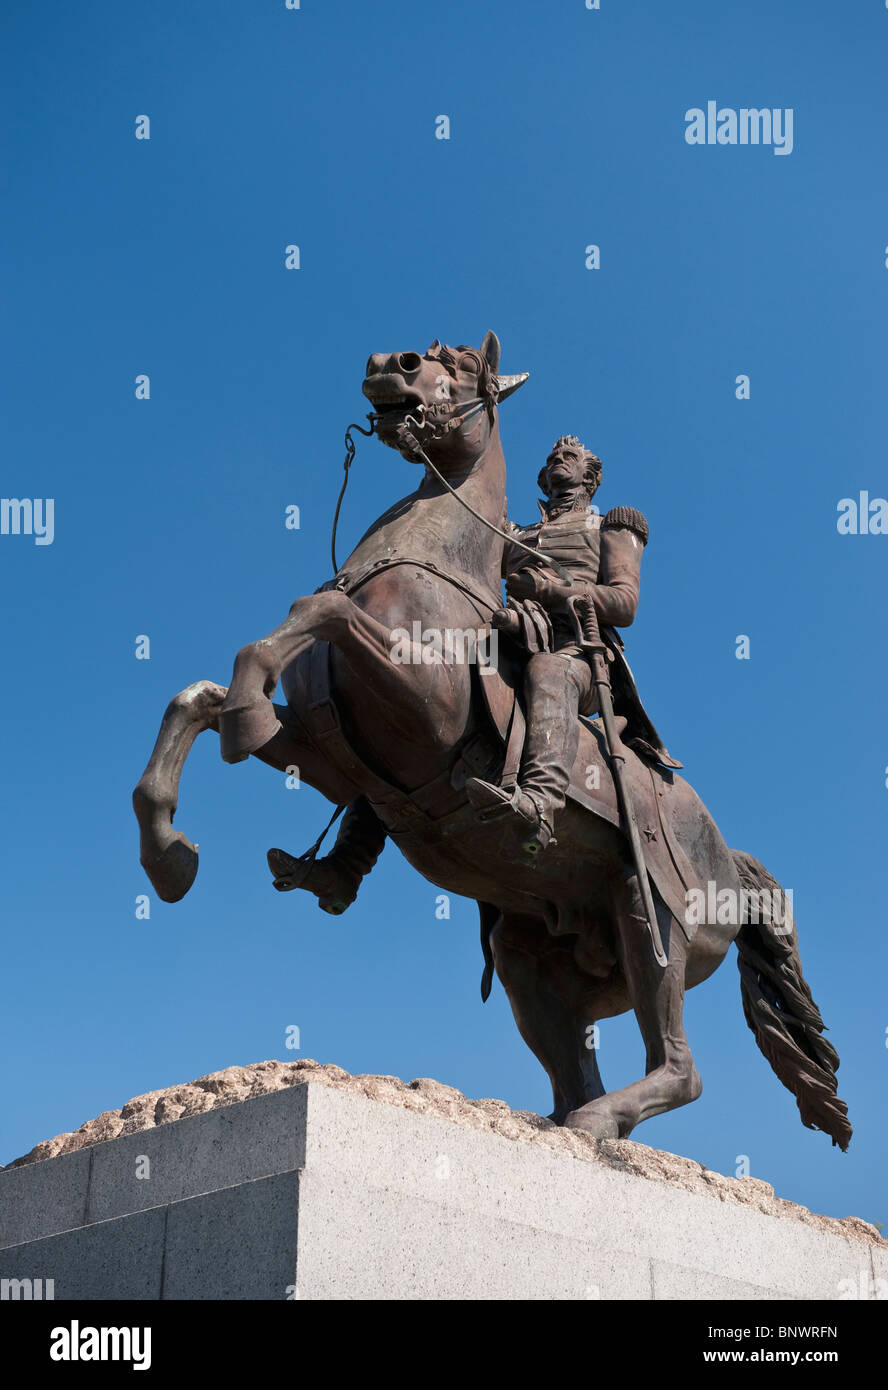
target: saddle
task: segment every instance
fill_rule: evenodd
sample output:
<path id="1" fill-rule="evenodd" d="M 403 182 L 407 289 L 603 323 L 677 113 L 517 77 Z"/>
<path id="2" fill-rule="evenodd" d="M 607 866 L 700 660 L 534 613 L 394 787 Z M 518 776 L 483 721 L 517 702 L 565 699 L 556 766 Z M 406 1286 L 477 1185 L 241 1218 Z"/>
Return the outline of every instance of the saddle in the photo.
<path id="1" fill-rule="evenodd" d="M 517 779 L 524 736 L 523 661 L 502 642 L 496 667 L 471 667 L 482 728 L 456 748 L 456 765 L 424 786 L 410 791 L 398 786 L 355 749 L 342 726 L 330 683 L 329 644 L 320 640 L 294 664 L 293 678 L 302 693 L 290 706 L 307 737 L 336 765 L 342 777 L 353 785 L 353 796 L 365 795 L 395 842 L 416 839 L 434 841 L 469 835 L 477 823 L 458 769 L 489 777 L 499 776 L 505 786 Z M 695 929 L 686 923 L 687 892 L 702 888 L 671 824 L 670 809 L 676 775 L 672 769 L 645 762 L 630 748 L 626 748 L 625 774 L 641 831 L 645 860 L 652 883 L 690 941 Z M 622 830 L 623 823 L 600 720 L 582 716 L 579 744 L 567 799 Z M 561 924 L 550 924 L 556 935 L 574 929 L 566 916 Z"/>

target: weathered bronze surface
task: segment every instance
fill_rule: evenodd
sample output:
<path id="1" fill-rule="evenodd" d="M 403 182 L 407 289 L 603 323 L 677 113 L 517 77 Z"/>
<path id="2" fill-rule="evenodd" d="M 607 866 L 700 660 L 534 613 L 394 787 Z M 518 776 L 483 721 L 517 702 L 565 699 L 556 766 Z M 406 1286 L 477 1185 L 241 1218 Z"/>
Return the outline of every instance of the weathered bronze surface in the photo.
<path id="1" fill-rule="evenodd" d="M 518 528 L 505 519 L 506 471 L 499 429 L 499 406 L 526 378 L 499 374 L 499 342 L 490 332 L 480 348 L 442 346 L 370 357 L 363 387 L 379 439 L 425 469 L 419 487 L 375 520 L 334 579 L 295 603 L 279 628 L 238 652 L 229 689 L 201 680 L 180 693 L 167 709 L 152 757 L 133 797 L 141 831 L 141 861 L 161 899 L 175 902 L 189 890 L 198 869 L 197 849 L 173 824 L 182 765 L 197 733 L 214 728 L 228 763 L 254 756 L 278 770 L 298 765 L 301 777 L 346 811 L 333 852 L 323 858 L 268 852 L 276 888 L 307 888 L 333 914 L 350 905 L 388 837 L 430 882 L 480 903 L 485 999 L 495 970 L 508 994 L 518 1029 L 551 1078 L 556 1122 L 603 1137 L 626 1137 L 640 1121 L 694 1100 L 702 1089 L 682 1025 L 684 991 L 709 977 L 737 941 L 744 1012 L 760 1048 L 798 1103 L 803 1122 L 846 1148 L 852 1132 L 835 1084 L 838 1061 L 802 973 L 796 929 L 776 881 L 749 855 L 728 849 L 710 815 L 665 749 L 639 698 L 615 630 L 634 618 L 647 522 L 634 508 L 619 505 L 601 517 L 589 510 L 601 463 L 572 436 L 558 440 L 539 479 L 546 496 L 538 526 Z M 633 1009 L 646 1047 L 646 1076 L 607 1094 L 599 1073 L 592 1025 Z M 464 661 L 466 633 L 487 638 L 497 636 L 496 659 Z M 417 634 L 439 633 L 438 661 Z M 287 704 L 271 703 L 280 681 Z"/>

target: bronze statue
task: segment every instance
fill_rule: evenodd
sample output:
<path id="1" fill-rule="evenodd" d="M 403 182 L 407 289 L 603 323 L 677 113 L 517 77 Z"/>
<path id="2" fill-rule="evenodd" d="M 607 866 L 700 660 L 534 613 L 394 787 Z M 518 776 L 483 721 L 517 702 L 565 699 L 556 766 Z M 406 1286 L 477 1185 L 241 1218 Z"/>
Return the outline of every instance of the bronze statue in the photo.
<path id="1" fill-rule="evenodd" d="M 640 514 L 622 507 L 591 524 L 588 552 L 558 546 L 560 496 L 590 492 L 598 462 L 572 439 L 561 439 L 544 472 L 545 516 L 535 535 L 504 526 L 506 470 L 499 430 L 499 406 L 527 377 L 499 374 L 500 343 L 488 332 L 480 348 L 434 344 L 426 351 L 372 355 L 363 386 L 376 436 L 424 471 L 419 486 L 375 521 L 331 582 L 295 602 L 280 627 L 238 652 L 229 689 L 201 680 L 173 699 L 133 801 L 141 828 L 141 861 L 161 899 L 177 901 L 197 875 L 197 849 L 173 824 L 181 768 L 196 734 L 214 728 L 226 762 L 255 757 L 281 771 L 292 765 L 338 807 L 348 807 L 334 852 L 326 860 L 269 852 L 278 887 L 308 886 L 334 912 L 350 901 L 388 836 L 431 883 L 479 901 L 486 999 L 495 969 L 507 992 L 519 1030 L 551 1077 L 555 1122 L 603 1137 L 626 1137 L 641 1120 L 695 1100 L 702 1088 L 681 1023 L 684 991 L 709 977 L 736 939 L 746 1020 L 781 1081 L 795 1093 L 803 1122 L 845 1148 L 852 1132 L 835 1084 L 838 1062 L 802 974 L 795 923 L 759 903 L 780 901 L 780 887 L 755 859 L 727 848 L 710 815 L 669 757 L 641 706 L 612 629 L 634 613 L 645 524 Z M 646 1046 L 646 1076 L 607 1094 L 588 1038 L 593 1023 L 633 1008 Z M 394 631 L 490 632 L 495 620 L 500 640 L 495 670 L 460 661 L 392 660 Z M 539 750 L 548 720 L 557 752 L 550 767 Z M 509 575 L 509 601 L 503 607 L 502 573 Z M 280 680 L 287 704 L 271 703 Z"/>

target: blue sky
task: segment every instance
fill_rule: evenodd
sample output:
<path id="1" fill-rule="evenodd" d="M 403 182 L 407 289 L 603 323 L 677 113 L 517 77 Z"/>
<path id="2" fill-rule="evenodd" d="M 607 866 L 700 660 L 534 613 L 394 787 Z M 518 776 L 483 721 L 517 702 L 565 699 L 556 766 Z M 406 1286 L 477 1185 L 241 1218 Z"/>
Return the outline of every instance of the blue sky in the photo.
<path id="1" fill-rule="evenodd" d="M 857 1131 L 846 1157 L 800 1125 L 793 1097 L 776 1081 L 743 1021 L 734 955 L 687 1002 L 687 1029 L 705 1090 L 696 1105 L 642 1125 L 633 1137 L 733 1174 L 738 1154 L 782 1195 L 829 1214 L 888 1221 L 884 1193 L 886 740 L 884 736 L 886 536 L 837 534 L 840 498 L 886 495 L 884 379 L 888 196 L 884 176 L 888 11 L 878 5 L 657 3 L 503 0 L 436 5 L 304 2 L 153 4 L 6 5 L 4 23 L 6 321 L 1 495 L 55 499 L 54 543 L 0 535 L 4 979 L 2 1161 L 137 1095 L 237 1063 L 291 1057 L 285 1028 L 299 1026 L 303 1054 L 356 1071 L 425 1076 L 546 1113 L 548 1082 L 515 1030 L 501 986 L 482 1008 L 475 904 L 454 898 L 449 922 L 435 919 L 436 891 L 388 847 L 354 908 L 335 921 L 300 894 L 275 895 L 263 858 L 272 844 L 303 850 L 329 815 L 322 798 L 257 764 L 223 765 L 212 733 L 197 741 L 184 776 L 177 823 L 201 845 L 201 873 L 188 899 L 135 919 L 143 878 L 129 799 L 170 695 L 201 676 L 228 683 L 234 653 L 329 575 L 329 525 L 341 476 L 343 427 L 364 413 L 360 382 L 368 353 L 501 336 L 504 370 L 532 376 L 501 413 L 513 517 L 534 518 L 537 472 L 555 436 L 576 432 L 605 459 L 600 504 L 641 507 L 652 528 L 629 656 L 652 715 L 731 844 L 757 855 L 794 895 L 805 972 L 843 1061 L 839 1081 Z M 794 110 L 794 149 L 687 145 L 684 113 L 707 104 Z M 376 442 L 362 442 L 344 510 L 339 552 L 416 479 L 409 466 Z M 601 1068 L 610 1089 L 639 1077 L 644 1054 L 632 1016 L 602 1025 Z M 301 270 L 284 269 L 286 245 L 300 245 Z M 134 659 L 138 635 L 151 636 L 151 661 Z M 437 115 L 451 117 L 451 140 L 434 139 Z M 140 114 L 151 116 L 151 141 L 133 138 Z M 134 398 L 138 374 L 150 375 L 151 400 Z M 282 523 L 288 504 L 301 507 L 299 532 Z M 750 636 L 751 659 L 734 658 L 737 635 Z M 601 247 L 601 269 L 584 268 L 590 243 Z M 735 398 L 737 375 L 750 376 L 750 399 Z"/>

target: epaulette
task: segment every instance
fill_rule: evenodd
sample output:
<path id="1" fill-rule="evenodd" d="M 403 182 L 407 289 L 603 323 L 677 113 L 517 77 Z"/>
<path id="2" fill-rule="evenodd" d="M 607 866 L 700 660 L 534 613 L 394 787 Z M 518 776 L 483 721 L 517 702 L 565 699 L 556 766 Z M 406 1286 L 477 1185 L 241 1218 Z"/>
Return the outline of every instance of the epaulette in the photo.
<path id="1" fill-rule="evenodd" d="M 646 519 L 642 513 L 634 508 L 623 506 L 618 506 L 610 510 L 605 516 L 602 523 L 602 529 L 610 528 L 625 527 L 633 531 L 641 540 L 643 545 L 647 544 L 649 537 L 649 528 Z"/>

